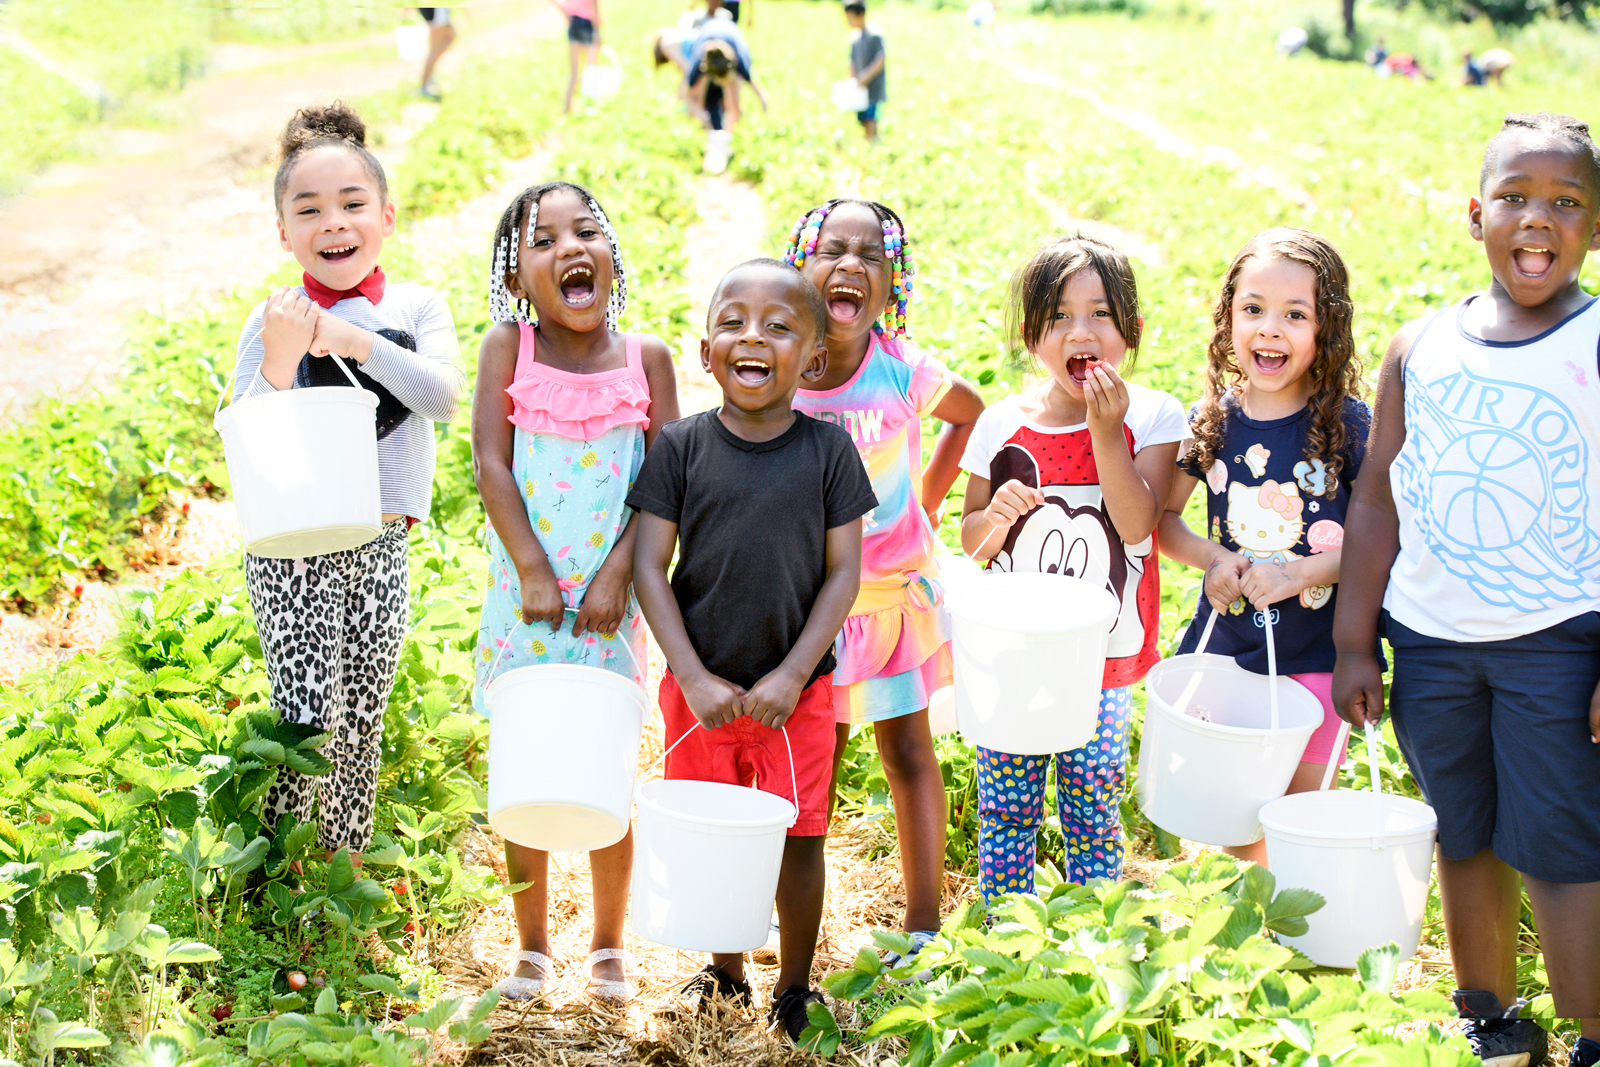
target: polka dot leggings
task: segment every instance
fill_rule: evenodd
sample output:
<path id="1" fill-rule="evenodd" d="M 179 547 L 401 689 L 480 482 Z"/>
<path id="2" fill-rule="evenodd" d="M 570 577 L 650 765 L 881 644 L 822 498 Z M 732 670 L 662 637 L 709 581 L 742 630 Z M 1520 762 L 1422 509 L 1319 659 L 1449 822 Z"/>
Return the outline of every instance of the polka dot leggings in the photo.
<path id="1" fill-rule="evenodd" d="M 1013 755 L 977 747 L 978 776 L 980 887 L 986 901 L 1008 893 L 1033 892 L 1036 837 L 1043 820 L 1046 775 L 1052 758 L 1056 762 L 1058 814 L 1066 847 L 1066 878 L 1080 885 L 1092 878 L 1120 878 L 1123 853 L 1119 806 L 1124 794 L 1131 692 L 1126 688 L 1103 689 L 1096 735 L 1083 747 L 1051 756 Z"/>

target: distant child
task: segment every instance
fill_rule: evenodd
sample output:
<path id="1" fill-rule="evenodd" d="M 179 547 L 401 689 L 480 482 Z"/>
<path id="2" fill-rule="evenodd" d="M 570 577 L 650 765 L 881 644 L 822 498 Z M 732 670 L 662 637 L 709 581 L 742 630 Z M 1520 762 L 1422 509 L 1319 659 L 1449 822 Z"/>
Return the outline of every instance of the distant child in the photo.
<path id="1" fill-rule="evenodd" d="M 1600 612 L 1600 369 L 1600 303 L 1578 285 L 1586 253 L 1600 247 L 1600 154 L 1585 124 L 1562 114 L 1510 114 L 1485 151 L 1478 196 L 1469 200 L 1469 233 L 1483 244 L 1492 280 L 1487 290 L 1404 326 L 1390 344 L 1381 370 L 1369 453 L 1352 495 L 1335 628 L 1334 702 L 1356 726 L 1382 719 L 1385 692 L 1373 641 L 1380 625 L 1393 651 L 1392 710 L 1398 743 L 1438 819 L 1438 880 L 1464 1033 L 1484 1062 L 1535 1067 L 1547 1058 L 1548 1037 L 1535 1021 L 1516 1018 L 1521 882 L 1531 903 L 1557 1016 L 1581 1020 L 1581 1035 L 1569 1062 L 1586 1067 L 1600 1062 Z"/>
<path id="2" fill-rule="evenodd" d="M 1076 234 L 1046 242 L 1012 283 L 1011 315 L 1021 342 L 1049 374 L 1041 384 L 995 403 L 981 415 L 960 464 L 969 474 L 961 536 L 966 553 L 992 570 L 1068 574 L 1105 586 L 1120 602 L 1109 640 L 1097 730 L 1087 746 L 1055 755 L 1057 801 L 1068 879 L 1076 883 L 1120 876 L 1123 852 L 1119 805 L 1124 794 L 1131 688 L 1158 661 L 1159 587 L 1156 528 L 1171 487 L 1179 443 L 1188 435 L 1183 409 L 1171 396 L 1124 381 L 1118 370 L 1135 355 L 1143 328 L 1133 270 L 1123 252 L 1092 238 Z M 1037 830 L 1041 824 L 1050 756 L 1016 755 L 978 748 L 980 888 L 986 899 L 1033 889 Z"/>
<path id="3" fill-rule="evenodd" d="M 297 560 L 245 556 L 245 575 L 269 678 L 273 707 L 287 720 L 317 726 L 333 735 L 322 752 L 334 765 L 326 776 L 307 776 L 285 766 L 264 800 L 263 819 L 270 827 L 286 812 L 308 821 L 317 805 L 320 843 L 330 853 L 347 846 L 357 865 L 371 838 L 383 721 L 411 614 L 406 532 L 430 513 L 434 463 L 434 423 L 452 419 L 463 383 L 455 325 L 445 300 L 433 289 L 413 283 L 389 283 L 378 263 L 385 238 L 394 232 L 395 215 L 382 166 L 365 146 L 365 126 L 352 108 L 339 104 L 298 110 L 281 135 L 274 194 L 280 241 L 304 269 L 301 286 L 281 287 L 251 312 L 240 335 L 234 401 L 307 386 L 351 386 L 329 357 L 342 359 L 363 387 L 375 393 L 382 528 L 377 538 L 360 547 Z M 328 454 L 317 462 L 338 465 L 342 457 Z"/>
<path id="4" fill-rule="evenodd" d="M 883 34 L 877 26 L 866 21 L 866 8 L 864 0 L 849 0 L 843 5 L 847 20 L 853 31 L 850 43 L 850 62 L 851 76 L 868 91 L 868 103 L 866 109 L 858 113 L 857 117 L 869 142 L 876 142 L 878 135 L 878 117 L 880 108 L 887 98 L 885 65 L 886 55 Z"/>
<path id="5" fill-rule="evenodd" d="M 482 343 L 473 412 L 473 448 L 477 483 L 488 516 L 491 565 L 479 636 L 474 706 L 486 716 L 485 688 L 502 672 L 534 664 L 575 663 L 601 667 L 645 684 L 646 638 L 631 588 L 637 521 L 623 502 L 650 445 L 678 412 L 674 365 L 666 344 L 652 336 L 616 332 L 626 305 L 626 270 L 617 237 L 600 205 L 587 190 L 563 181 L 525 189 L 506 210 L 495 234 L 490 280 L 492 326 Z M 619 843 L 590 853 L 596 924 L 586 965 L 591 993 L 613 1003 L 631 999 L 621 949 L 633 850 L 631 830 Z M 548 854 L 507 841 L 509 879 L 534 884 L 512 896 L 521 944 L 513 973 L 496 986 L 508 999 L 531 1000 L 553 974 L 548 935 Z"/>
<path id="6" fill-rule="evenodd" d="M 1307 687 L 1324 706 L 1324 722 L 1310 737 L 1288 793 L 1318 789 L 1330 758 L 1342 762 L 1344 751 L 1333 752 L 1341 721 L 1331 702 L 1332 626 L 1349 493 L 1362 460 L 1371 413 L 1359 396 L 1364 372 L 1354 344 L 1348 270 L 1336 249 L 1324 239 L 1301 229 L 1275 228 L 1258 234 L 1233 258 L 1215 306 L 1204 393 L 1189 414 L 1195 442 L 1182 458 L 1158 533 L 1168 557 L 1204 571 L 1203 592 L 1178 652 L 1193 653 L 1209 620 L 1218 615 L 1206 652 L 1234 657 L 1239 666 L 1258 674 L 1268 673 L 1263 613 L 1271 609 L 1277 671 Z M 1181 514 L 1200 482 L 1207 486 L 1209 539 L 1189 530 Z M 1265 842 L 1226 848 L 1231 855 L 1265 865 Z"/>
<path id="7" fill-rule="evenodd" d="M 741 115 L 741 83 L 748 83 L 764 109 L 768 106 L 765 94 L 753 71 L 753 62 L 748 43 L 737 25 L 730 18 L 710 17 L 698 27 L 693 38 L 685 45 L 687 52 L 685 83 L 686 93 L 693 114 L 711 131 L 731 131 Z"/>
<path id="8" fill-rule="evenodd" d="M 754 260 L 725 274 L 712 298 L 700 360 L 724 392 L 722 406 L 667 425 L 644 465 L 627 503 L 643 513 L 635 557 L 636 584 L 647 619 L 670 667 L 659 688 L 667 745 L 665 778 L 749 785 L 799 803 L 784 851 L 775 901 L 782 926 L 781 964 L 769 1018 L 794 1041 L 807 1027 L 807 1005 L 824 1001 L 809 981 L 824 899 L 824 850 L 834 738 L 833 644 L 856 598 L 861 574 L 862 518 L 878 503 L 858 455 L 845 430 L 792 411 L 798 383 L 818 381 L 825 370 L 827 312 L 815 287 L 791 267 L 775 260 Z M 717 954 L 686 990 L 704 1002 L 718 996 L 749 1005 L 751 997 L 742 955 Z"/>
<path id="9" fill-rule="evenodd" d="M 928 723 L 928 697 L 951 681 L 950 623 L 937 573 L 933 528 L 945 497 L 959 471 L 959 458 L 984 404 L 974 388 L 904 336 L 914 273 L 903 222 L 893 210 L 873 201 L 833 200 L 802 216 L 794 228 L 785 257 L 814 282 L 826 302 L 828 362 L 823 378 L 796 391 L 795 409 L 847 429 L 860 453 L 880 504 L 865 520 L 861 590 L 835 646 L 836 764 L 842 757 L 852 724 L 872 724 L 894 804 L 907 899 L 904 928 L 918 949 L 938 933 L 945 848 L 945 790 Z M 945 423 L 925 470 L 922 463 L 921 420 L 928 415 Z"/>
<path id="10" fill-rule="evenodd" d="M 593 64 L 599 60 L 601 42 L 599 32 L 600 23 L 599 0 L 552 0 L 568 19 L 567 37 L 569 44 L 569 78 L 563 101 L 563 113 L 570 113 L 573 99 L 577 90 L 581 71 L 585 62 Z"/>
<path id="11" fill-rule="evenodd" d="M 449 7 L 417 7 L 416 11 L 427 26 L 429 46 L 422 71 L 419 93 L 428 100 L 439 102 L 442 96 L 433 77 L 437 63 L 456 38 L 456 31 L 451 21 Z"/>

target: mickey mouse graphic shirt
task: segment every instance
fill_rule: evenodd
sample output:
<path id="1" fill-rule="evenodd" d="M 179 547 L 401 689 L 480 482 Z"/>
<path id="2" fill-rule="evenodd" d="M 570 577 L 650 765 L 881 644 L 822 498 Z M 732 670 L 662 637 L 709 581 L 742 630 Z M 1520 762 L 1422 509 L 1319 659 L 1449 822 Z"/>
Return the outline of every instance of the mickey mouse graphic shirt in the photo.
<path id="1" fill-rule="evenodd" d="M 1109 638 L 1102 688 L 1118 688 L 1138 683 L 1160 658 L 1157 648 L 1160 598 L 1157 548 L 1154 535 L 1134 545 L 1121 541 L 1104 507 L 1088 425 L 1052 427 L 1035 424 L 1023 414 L 1021 397 L 1013 394 L 987 408 L 976 423 L 961 461 L 962 468 L 999 486 L 1012 479 L 1042 489 L 1047 503 L 1028 512 L 1007 531 L 1004 545 L 988 565 L 991 570 L 1056 573 L 1100 583 L 1117 598 L 1120 607 Z M 1182 406 L 1170 395 L 1128 382 L 1130 404 L 1123 429 L 1131 456 L 1152 445 L 1184 441 L 1190 435 Z"/>
<path id="2" fill-rule="evenodd" d="M 1330 476 L 1325 460 L 1305 456 L 1310 408 L 1276 420 L 1254 420 L 1244 414 L 1235 395 L 1223 397 L 1222 446 L 1208 469 L 1200 469 L 1192 456 L 1180 456 L 1180 471 L 1200 480 L 1206 488 L 1208 537 L 1252 563 L 1279 562 L 1341 548 L 1351 487 L 1362 463 L 1371 416 L 1367 403 L 1350 396 L 1344 401 L 1345 457 L 1337 478 Z M 1272 606 L 1277 669 L 1280 675 L 1329 672 L 1334 668 L 1335 652 L 1331 634 L 1337 585 L 1315 586 Z M 1233 657 L 1242 668 L 1260 674 L 1269 673 L 1262 614 L 1240 599 L 1218 621 L 1206 651 Z M 1203 594 L 1177 653 L 1193 653 L 1213 610 Z M 1189 415 L 1198 416 L 1198 404 Z"/>

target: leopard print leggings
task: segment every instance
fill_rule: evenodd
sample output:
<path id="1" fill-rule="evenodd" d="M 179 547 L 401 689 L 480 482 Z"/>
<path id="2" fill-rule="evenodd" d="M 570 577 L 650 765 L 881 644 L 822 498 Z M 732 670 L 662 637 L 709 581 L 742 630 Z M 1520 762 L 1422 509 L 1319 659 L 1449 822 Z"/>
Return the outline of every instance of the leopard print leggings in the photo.
<path id="1" fill-rule="evenodd" d="M 263 818 L 270 826 L 286 811 L 303 821 L 311 818 L 313 802 L 318 801 L 320 843 L 331 852 L 347 845 L 355 855 L 366 849 L 371 837 L 383 718 L 391 692 L 408 624 L 409 602 L 406 519 L 387 522 L 377 539 L 357 548 L 303 559 L 274 559 L 246 555 L 245 575 L 269 676 L 272 704 L 289 720 L 314 725 L 333 734 L 321 751 L 334 765 L 325 776 L 305 776 L 285 766 L 264 800 Z"/>

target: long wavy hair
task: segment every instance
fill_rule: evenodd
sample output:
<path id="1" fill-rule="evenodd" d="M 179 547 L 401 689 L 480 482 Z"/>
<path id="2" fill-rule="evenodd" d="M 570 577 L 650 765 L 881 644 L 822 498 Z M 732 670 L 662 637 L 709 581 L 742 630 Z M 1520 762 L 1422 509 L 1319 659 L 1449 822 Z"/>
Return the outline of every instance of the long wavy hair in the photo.
<path id="1" fill-rule="evenodd" d="M 1337 492 L 1340 472 L 1359 442 L 1347 440 L 1344 418 L 1345 399 L 1363 395 L 1364 366 L 1355 349 L 1349 274 L 1341 255 L 1329 241 L 1302 228 L 1276 227 L 1255 235 L 1237 254 L 1228 268 L 1213 311 L 1213 333 L 1208 348 L 1205 389 L 1193 427 L 1195 439 L 1186 459 L 1201 470 L 1208 470 L 1220 451 L 1226 419 L 1222 404 L 1224 397 L 1241 395 L 1245 376 L 1233 347 L 1233 304 L 1239 276 L 1250 259 L 1275 258 L 1301 263 L 1315 274 L 1316 352 L 1307 373 L 1312 387 L 1307 403 L 1311 416 L 1303 458 L 1322 460 L 1328 472 L 1326 496 L 1333 498 Z"/>

